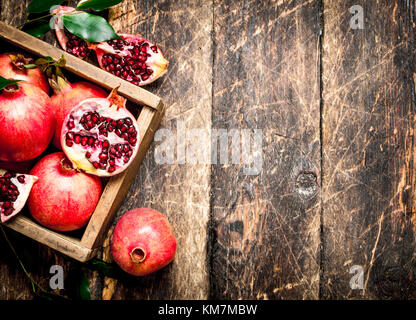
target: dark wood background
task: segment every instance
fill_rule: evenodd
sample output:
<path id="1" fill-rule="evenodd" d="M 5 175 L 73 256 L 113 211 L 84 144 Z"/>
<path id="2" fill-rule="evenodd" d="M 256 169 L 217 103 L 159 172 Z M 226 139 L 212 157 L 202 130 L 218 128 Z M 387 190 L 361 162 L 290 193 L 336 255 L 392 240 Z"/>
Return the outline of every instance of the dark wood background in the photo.
<path id="1" fill-rule="evenodd" d="M 140 299 L 415 299 L 416 293 L 415 138 L 415 2 L 400 0 L 363 0 L 189 1 L 125 1 L 109 12 L 109 19 L 117 31 L 139 33 L 160 45 L 171 64 L 166 76 L 146 88 L 163 98 L 168 110 L 161 126 L 174 130 L 182 120 L 188 129 L 262 129 L 262 174 L 250 176 L 244 174 L 243 165 L 196 165 L 188 164 L 160 165 L 155 162 L 153 144 L 118 215 L 135 207 L 150 206 L 166 214 L 176 233 L 179 245 L 175 262 L 153 275 L 132 281 L 103 278 L 98 272 L 87 269 L 93 298 Z M 30 284 L 20 268 L 4 257 L 0 257 L 0 299 L 32 299 Z M 58 264 L 69 270 L 75 263 L 32 241 L 13 237 L 14 241 L 37 256 L 31 274 L 41 285 L 48 287 L 50 265 Z M 27 1 L 1 1 L 1 20 L 16 26 L 23 21 Z M 352 16 L 348 9 L 355 4 L 364 7 L 365 29 L 352 29 L 349 23 Z M 350 268 L 355 265 L 363 266 L 364 286 L 362 290 L 352 290 Z M 108 260 L 108 247 L 99 256 Z M 52 34 L 45 40 L 54 41 Z"/>

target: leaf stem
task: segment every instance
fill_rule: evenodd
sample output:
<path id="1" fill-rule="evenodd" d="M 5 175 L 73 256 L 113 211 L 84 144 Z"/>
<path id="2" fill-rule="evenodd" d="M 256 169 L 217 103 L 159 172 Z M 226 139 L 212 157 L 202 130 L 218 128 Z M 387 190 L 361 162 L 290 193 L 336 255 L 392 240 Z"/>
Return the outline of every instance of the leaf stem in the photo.
<path id="1" fill-rule="evenodd" d="M 22 269 L 31 282 L 32 289 L 33 293 L 36 293 L 36 286 L 42 293 L 51 294 L 63 298 L 67 299 L 66 297 L 52 293 L 49 292 L 42 287 L 33 279 L 31 275 L 26 269 L 23 263 L 20 259 L 17 253 L 6 234 L 2 225 L 0 223 L 0 228 L 5 239 L 10 248 L 18 261 Z"/>
<path id="2" fill-rule="evenodd" d="M 20 29 L 25 25 L 42 19 L 54 16 L 56 14 L 52 13 L 50 13 L 48 14 L 31 20 L 27 20 L 28 16 L 26 16 L 26 19 L 24 23 L 17 28 Z"/>

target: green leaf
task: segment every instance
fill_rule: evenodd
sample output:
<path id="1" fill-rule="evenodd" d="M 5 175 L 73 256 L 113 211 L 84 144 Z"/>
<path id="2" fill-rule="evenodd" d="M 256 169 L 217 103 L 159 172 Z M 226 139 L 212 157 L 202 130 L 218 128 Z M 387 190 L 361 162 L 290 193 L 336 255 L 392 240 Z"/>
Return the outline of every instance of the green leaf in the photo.
<path id="1" fill-rule="evenodd" d="M 87 277 L 81 269 L 77 268 L 70 271 L 65 283 L 68 283 L 67 288 L 68 293 L 69 297 L 75 300 L 91 300 L 89 281 Z"/>
<path id="2" fill-rule="evenodd" d="M 10 85 L 16 85 L 17 83 L 21 81 L 22 80 L 9 80 L 4 78 L 0 76 L 0 90 L 1 90 Z"/>
<path id="3" fill-rule="evenodd" d="M 118 38 L 121 39 L 115 32 L 112 26 L 103 18 L 86 12 L 74 14 L 68 15 L 64 15 L 62 19 L 65 27 L 69 32 L 81 38 L 90 42 L 102 42 Z"/>
<path id="4" fill-rule="evenodd" d="M 95 11 L 101 11 L 108 8 L 118 4 L 122 2 L 124 0 L 85 0 L 87 1 L 82 1 L 77 5 L 77 9 L 91 9 Z"/>
<path id="5" fill-rule="evenodd" d="M 109 277 L 116 278 L 120 275 L 118 269 L 115 265 L 96 258 L 94 258 L 86 263 L 88 267 L 91 267 L 92 269 L 97 271 L 101 273 L 101 275 Z"/>
<path id="6" fill-rule="evenodd" d="M 30 4 L 28 5 L 27 12 L 30 13 L 38 13 L 45 12 L 50 10 L 52 6 L 63 4 L 64 0 L 32 0 Z"/>
<path id="7" fill-rule="evenodd" d="M 44 19 L 33 22 L 30 22 L 25 24 L 22 29 L 22 30 L 31 35 L 35 37 L 40 37 L 47 33 L 47 32 L 51 30 L 50 21 L 45 19 Z"/>

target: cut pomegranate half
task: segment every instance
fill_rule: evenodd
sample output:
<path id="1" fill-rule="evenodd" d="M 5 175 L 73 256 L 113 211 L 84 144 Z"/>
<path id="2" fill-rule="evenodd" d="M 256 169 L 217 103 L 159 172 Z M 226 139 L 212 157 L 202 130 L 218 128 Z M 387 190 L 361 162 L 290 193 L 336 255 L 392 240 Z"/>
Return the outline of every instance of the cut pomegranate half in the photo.
<path id="1" fill-rule="evenodd" d="M 91 44 L 90 48 L 95 50 L 100 67 L 105 70 L 123 79 L 140 86 L 146 85 L 154 81 L 166 73 L 169 63 L 165 58 L 161 50 L 155 45 L 141 36 L 126 34 L 118 34 L 122 39 L 116 39 L 97 44 Z"/>
<path id="2" fill-rule="evenodd" d="M 62 15 L 69 12 L 76 12 L 73 7 L 63 6 L 57 6 L 54 11 L 55 17 L 54 24 L 56 36 L 60 45 L 64 51 L 69 53 L 82 59 L 84 59 L 88 57 L 90 50 L 88 47 L 88 43 L 84 40 L 75 35 L 72 34 L 64 27 L 62 19 Z"/>
<path id="3" fill-rule="evenodd" d="M 33 185 L 38 179 L 36 176 L 24 174 L 18 174 L 13 172 L 0 169 L 0 212 L 1 222 L 3 223 L 9 220 L 20 212 L 24 206 L 27 200 Z"/>
<path id="4" fill-rule="evenodd" d="M 135 157 L 139 148 L 140 134 L 138 125 L 134 117 L 125 107 L 126 100 L 118 95 L 115 88 L 110 94 L 108 98 L 93 98 L 84 100 L 74 107 L 64 120 L 61 133 L 61 143 L 63 150 L 74 166 L 88 173 L 99 176 L 112 176 L 121 173 L 131 164 Z"/>

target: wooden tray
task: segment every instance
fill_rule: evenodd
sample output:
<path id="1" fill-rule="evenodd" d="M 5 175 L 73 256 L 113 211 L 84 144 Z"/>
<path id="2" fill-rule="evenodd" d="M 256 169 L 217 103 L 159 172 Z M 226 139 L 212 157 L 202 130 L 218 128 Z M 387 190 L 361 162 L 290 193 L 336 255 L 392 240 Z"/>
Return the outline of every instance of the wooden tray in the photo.
<path id="1" fill-rule="evenodd" d="M 0 38 L 36 56 L 49 56 L 57 60 L 64 54 L 66 62 L 64 69 L 88 81 L 93 82 L 109 90 L 119 86 L 118 92 L 131 102 L 143 106 L 137 120 L 140 130 L 141 140 L 138 153 L 134 161 L 128 169 L 122 173 L 111 178 L 105 187 L 95 210 L 81 238 L 72 237 L 62 233 L 52 231 L 40 225 L 28 217 L 19 216 L 4 224 L 12 229 L 73 258 L 79 261 L 84 262 L 92 258 L 100 247 L 109 225 L 125 197 L 143 159 L 153 139 L 155 132 L 159 126 L 165 110 L 161 98 L 145 90 L 119 78 L 91 64 L 73 56 L 63 51 L 0 21 Z"/>

